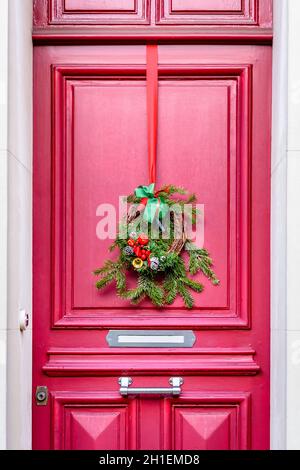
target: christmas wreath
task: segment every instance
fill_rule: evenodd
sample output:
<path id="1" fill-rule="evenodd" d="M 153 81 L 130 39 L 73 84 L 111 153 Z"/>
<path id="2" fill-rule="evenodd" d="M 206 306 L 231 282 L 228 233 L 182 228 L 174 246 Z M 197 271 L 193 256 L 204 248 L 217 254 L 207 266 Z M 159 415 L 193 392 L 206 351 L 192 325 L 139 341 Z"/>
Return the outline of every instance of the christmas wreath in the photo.
<path id="1" fill-rule="evenodd" d="M 120 249 L 117 261 L 107 260 L 101 268 L 95 270 L 94 274 L 100 277 L 95 285 L 99 291 L 115 281 L 118 296 L 134 304 L 138 304 L 148 297 L 157 308 L 172 304 L 177 296 L 181 296 L 185 305 L 189 309 L 193 307 L 194 301 L 191 291 L 202 292 L 204 285 L 190 277 L 201 271 L 215 285 L 220 284 L 212 268 L 212 261 L 206 249 L 196 247 L 188 237 L 182 215 L 182 210 L 186 204 L 190 204 L 191 210 L 191 224 L 195 223 L 197 215 L 196 198 L 194 194 L 188 195 L 186 190 L 172 185 L 166 186 L 156 192 L 154 183 L 147 186 L 139 186 L 134 193 L 127 197 L 127 202 L 131 204 L 125 219 L 120 225 L 116 239 L 109 250 Z M 137 282 L 134 288 L 127 288 L 127 275 L 130 270 L 137 275 Z M 183 249 L 187 254 L 187 261 L 183 257 Z"/>

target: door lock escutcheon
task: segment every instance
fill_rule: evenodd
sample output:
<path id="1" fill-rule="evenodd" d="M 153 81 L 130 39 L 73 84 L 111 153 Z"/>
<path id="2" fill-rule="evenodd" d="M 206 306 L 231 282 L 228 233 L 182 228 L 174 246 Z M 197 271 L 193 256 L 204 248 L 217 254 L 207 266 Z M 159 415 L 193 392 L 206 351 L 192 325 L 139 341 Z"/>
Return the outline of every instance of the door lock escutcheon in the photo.
<path id="1" fill-rule="evenodd" d="M 47 386 L 37 386 L 36 391 L 36 395 L 35 393 L 36 399 L 36 403 L 38 406 L 42 406 L 47 405 L 48 399 L 48 390 Z"/>

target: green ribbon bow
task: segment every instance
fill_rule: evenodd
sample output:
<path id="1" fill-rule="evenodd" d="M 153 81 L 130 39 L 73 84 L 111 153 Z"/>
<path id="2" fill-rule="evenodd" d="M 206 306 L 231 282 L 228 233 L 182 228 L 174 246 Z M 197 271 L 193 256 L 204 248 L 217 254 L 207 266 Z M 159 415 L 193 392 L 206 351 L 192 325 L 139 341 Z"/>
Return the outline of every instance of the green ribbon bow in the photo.
<path id="1" fill-rule="evenodd" d="M 155 217 L 159 218 L 161 214 L 163 218 L 167 214 L 169 209 L 168 205 L 161 196 L 155 197 L 154 189 L 155 187 L 155 183 L 153 183 L 148 186 L 140 186 L 135 189 L 135 194 L 137 198 L 147 199 L 147 201 L 143 217 L 146 221 L 152 223 Z M 142 200 L 141 203 L 145 203 Z"/>

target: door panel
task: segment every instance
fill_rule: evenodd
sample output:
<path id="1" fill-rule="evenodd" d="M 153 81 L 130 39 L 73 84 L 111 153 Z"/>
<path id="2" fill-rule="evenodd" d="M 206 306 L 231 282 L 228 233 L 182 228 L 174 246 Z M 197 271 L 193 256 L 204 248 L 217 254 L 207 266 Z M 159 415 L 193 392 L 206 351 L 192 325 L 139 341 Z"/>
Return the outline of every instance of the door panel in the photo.
<path id="1" fill-rule="evenodd" d="M 207 24 L 216 24 L 233 25 L 242 24 L 255 25 L 258 21 L 257 0 L 251 0 L 177 0 L 161 0 L 160 5 L 160 9 L 161 15 L 159 19 L 159 23 L 184 24 L 192 24 L 196 25 Z"/>
<path id="2" fill-rule="evenodd" d="M 65 24 L 108 25 L 132 25 L 149 24 L 150 5 L 148 0 L 51 0 L 50 5 L 50 19 L 49 23 L 55 25 Z M 36 5 L 36 10 L 40 11 L 41 6 Z"/>
<path id="3" fill-rule="evenodd" d="M 176 450 L 211 450 L 215 449 L 224 450 L 232 450 L 236 449 L 235 442 L 234 427 L 236 419 L 235 413 L 235 409 L 232 410 L 224 408 L 214 408 L 210 407 L 201 409 L 197 407 L 186 408 L 182 407 L 175 410 L 175 418 L 174 437 Z"/>
<path id="4" fill-rule="evenodd" d="M 55 327 L 106 325 L 127 326 L 139 325 L 141 308 L 130 305 L 116 297 L 113 285 L 99 296 L 91 281 L 91 271 L 106 258 L 110 241 L 96 238 L 98 205 L 104 202 L 118 207 L 118 197 L 147 179 L 145 102 L 145 69 L 117 63 L 109 66 L 89 65 L 52 65 L 52 79 L 55 84 L 53 97 L 54 115 L 54 186 L 52 217 L 52 239 L 53 293 L 52 318 Z M 251 116 L 255 111 L 255 119 L 266 112 L 267 100 L 261 100 L 261 88 L 253 89 L 253 79 L 257 84 L 268 66 L 266 54 L 262 51 L 260 65 L 241 65 L 242 61 L 234 66 L 218 56 L 216 64 L 209 64 L 203 59 L 191 66 L 186 64 L 162 65 L 159 87 L 159 107 L 158 184 L 172 182 L 188 187 L 199 195 L 199 202 L 205 204 L 205 245 L 214 256 L 215 269 L 222 281 L 218 289 L 211 289 L 207 280 L 202 281 L 206 287 L 203 293 L 195 295 L 195 307 L 192 313 L 183 315 L 181 299 L 166 309 L 170 324 L 177 325 L 179 318 L 182 326 L 199 326 L 247 328 L 251 321 L 251 238 L 250 230 L 251 220 L 249 209 L 251 202 L 252 145 L 258 146 L 259 139 L 270 145 L 261 128 L 253 141 Z M 161 325 L 161 314 L 146 301 L 142 307 L 145 326 Z M 162 46 L 160 51 L 169 53 L 168 61 L 172 57 L 173 49 Z M 117 176 L 117 191 L 111 192 L 111 184 Z M 120 175 L 117 169 L 121 162 L 126 162 Z M 255 108 L 249 106 L 253 99 Z"/>
<path id="5" fill-rule="evenodd" d="M 149 449 L 184 450 L 243 450 L 263 447 L 259 444 L 264 438 L 263 431 L 258 427 L 252 435 L 251 425 L 253 417 L 259 415 L 263 418 L 264 412 L 257 400 L 260 393 L 252 379 L 228 379 L 226 387 L 222 386 L 222 381 L 204 378 L 188 377 L 183 375 L 184 381 L 180 398 L 134 396 L 122 399 L 118 393 L 118 377 L 92 381 L 88 391 L 79 389 L 78 379 L 74 379 L 72 386 L 76 385 L 76 389 L 51 392 L 51 412 L 53 427 L 51 431 L 52 448 L 58 450 L 86 449 L 137 450 Z M 158 379 L 154 376 L 150 377 L 133 377 L 134 386 L 159 386 L 168 384 L 168 375 Z M 237 386 L 242 386 L 246 391 L 241 391 Z"/>
<path id="6" fill-rule="evenodd" d="M 57 35 L 57 25 L 65 28 L 58 33 L 63 35 L 67 33 L 80 35 L 87 31 L 89 35 L 102 36 L 115 36 L 120 38 L 120 30 L 110 26 L 119 26 L 124 34 L 143 37 L 148 34 L 169 35 L 170 26 L 189 26 L 184 30 L 172 29 L 171 34 L 201 36 L 201 34 L 221 33 L 221 28 L 233 36 L 237 32 L 241 34 L 254 36 L 264 34 L 270 34 L 272 25 L 272 0 L 34 0 L 34 37 L 42 36 L 45 32 Z M 211 31 L 216 25 L 220 31 Z M 96 25 L 102 28 L 95 29 Z"/>
<path id="7" fill-rule="evenodd" d="M 68 392 L 56 392 L 52 394 L 53 434 L 53 449 L 58 450 L 103 450 L 107 449 L 116 450 L 124 450 L 132 448 L 131 442 L 133 430 L 133 424 L 136 419 L 136 404 L 133 400 L 131 403 L 117 396 L 113 399 L 111 395 L 104 395 L 99 393 L 86 391 Z"/>
<path id="8" fill-rule="evenodd" d="M 96 211 L 100 203 L 117 203 L 118 195 L 126 195 L 139 184 L 147 182 L 146 99 L 146 51 L 144 45 L 35 46 L 34 227 L 34 366 L 33 387 L 47 385 L 51 399 L 48 406 L 38 406 L 33 402 L 33 436 L 35 449 L 266 449 L 269 445 L 269 209 L 271 82 L 271 47 L 244 45 L 159 44 L 159 64 L 158 185 L 174 182 L 196 192 L 205 209 L 205 245 L 213 255 L 216 273 L 221 280 L 220 288 L 206 284 L 204 293 L 196 297 L 196 307 L 186 312 L 179 299 L 173 306 L 158 310 L 146 303 L 137 308 L 118 300 L 110 287 L 103 294 L 96 291 L 91 271 L 107 257 L 109 241 L 98 240 L 96 233 L 99 216 Z M 108 330 L 116 327 L 129 328 L 194 329 L 196 344 L 190 349 L 109 348 L 106 339 Z M 177 399 L 133 397 L 129 399 L 120 397 L 118 379 L 122 375 L 131 376 L 136 386 L 165 386 L 171 376 L 184 376 L 183 394 Z M 173 2 L 174 8 L 180 9 L 180 2 Z M 198 2 L 202 9 L 205 2 Z"/>

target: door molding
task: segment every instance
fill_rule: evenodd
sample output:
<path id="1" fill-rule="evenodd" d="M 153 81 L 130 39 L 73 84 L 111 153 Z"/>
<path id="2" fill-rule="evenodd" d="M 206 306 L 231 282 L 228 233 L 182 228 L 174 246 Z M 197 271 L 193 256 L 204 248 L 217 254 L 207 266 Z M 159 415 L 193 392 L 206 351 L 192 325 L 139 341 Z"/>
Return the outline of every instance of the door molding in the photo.
<path id="1" fill-rule="evenodd" d="M 123 374 L 128 368 L 130 363 L 130 373 L 145 375 L 153 375 L 153 365 L 159 353 L 160 359 L 156 364 L 155 374 L 159 375 L 184 373 L 186 375 L 215 375 L 219 376 L 228 375 L 257 375 L 261 369 L 255 359 L 256 351 L 250 348 L 194 348 L 190 350 L 179 348 L 174 349 L 156 348 L 155 351 L 143 348 L 115 348 L 109 349 L 105 348 L 93 349 L 52 348 L 47 351 L 48 359 L 42 370 L 45 374 L 52 377 L 67 376 L 94 376 Z"/>
<path id="2" fill-rule="evenodd" d="M 64 0 L 35 0 L 34 5 L 34 18 L 33 39 L 35 43 L 90 43 L 104 41 L 114 41 L 124 37 L 129 41 L 144 41 L 148 40 L 163 41 L 193 41 L 216 42 L 259 43 L 270 44 L 272 40 L 272 0 L 243 0 L 240 6 L 233 7 L 232 2 L 223 3 L 223 8 L 209 10 L 200 4 L 198 9 L 187 6 L 183 11 L 182 6 L 175 5 L 171 0 L 138 0 L 131 2 L 123 0 L 124 9 L 120 8 L 120 3 L 115 4 L 111 1 L 109 10 L 107 9 L 108 1 L 105 8 L 99 3 L 97 8 L 89 9 L 79 0 L 68 0 L 68 6 Z"/>
<path id="3" fill-rule="evenodd" d="M 72 296 L 73 270 L 72 244 L 74 187 L 70 182 L 69 173 L 73 171 L 74 163 L 73 151 L 75 92 L 82 82 L 91 80 L 95 83 L 102 80 L 120 79 L 129 80 L 138 78 L 144 80 L 146 75 L 146 65 L 76 65 L 61 64 L 52 66 L 52 105 L 54 137 L 52 143 L 52 180 L 51 225 L 52 229 L 51 244 L 51 273 L 53 294 L 52 313 L 52 328 L 103 328 L 107 327 L 132 328 L 139 326 L 142 315 L 144 327 L 164 327 L 161 312 L 148 312 L 146 308 L 127 306 L 115 309 L 108 306 L 102 307 L 98 305 L 84 306 L 76 305 Z M 167 307 L 168 325 L 176 328 L 179 323 L 181 327 L 214 329 L 218 328 L 249 329 L 251 322 L 251 290 L 253 278 L 250 259 L 251 249 L 251 223 L 250 204 L 252 196 L 251 175 L 252 150 L 251 146 L 252 118 L 252 65 L 236 64 L 232 66 L 227 64 L 216 64 L 186 65 L 169 64 L 164 66 L 160 64 L 158 72 L 164 86 L 164 79 L 182 78 L 211 81 L 214 87 L 216 82 L 228 89 L 228 117 L 235 134 L 228 137 L 228 154 L 229 180 L 227 188 L 231 188 L 227 203 L 227 221 L 231 219 L 231 211 L 235 210 L 236 224 L 229 224 L 228 231 L 227 263 L 229 272 L 231 266 L 236 295 L 234 299 L 230 294 L 229 279 L 227 283 L 227 298 L 223 305 L 200 307 L 187 316 L 179 307 Z M 233 177 L 235 164 L 240 178 Z M 238 267 L 236 260 L 244 260 Z M 64 233 L 68 234 L 66 241 Z M 40 216 L 47 217 L 47 213 Z M 65 109 L 69 110 L 66 116 Z M 234 150 L 237 141 L 238 147 Z"/>

